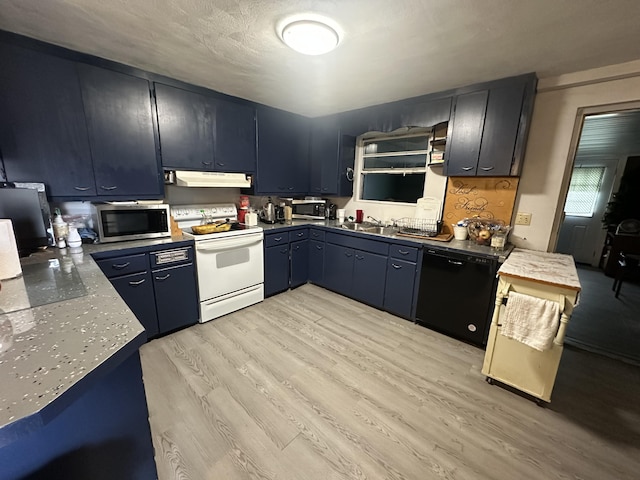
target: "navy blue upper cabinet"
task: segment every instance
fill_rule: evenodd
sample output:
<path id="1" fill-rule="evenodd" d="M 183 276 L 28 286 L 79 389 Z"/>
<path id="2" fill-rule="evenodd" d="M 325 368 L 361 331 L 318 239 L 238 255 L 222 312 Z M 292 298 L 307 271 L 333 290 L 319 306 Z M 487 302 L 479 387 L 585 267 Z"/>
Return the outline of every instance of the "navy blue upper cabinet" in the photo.
<path id="1" fill-rule="evenodd" d="M 131 198 L 158 197 L 164 196 L 164 184 L 158 155 L 152 110 L 150 87 L 146 80 L 117 72 L 84 64 L 77 64 L 78 69 L 93 161 L 97 195 L 108 197 L 114 196 Z"/>
<path id="2" fill-rule="evenodd" d="M 531 118 L 536 84 L 537 80 L 534 73 L 493 82 L 487 88 L 460 95 L 456 98 L 453 113 L 448 132 L 443 173 L 448 176 L 512 176 L 519 175 Z"/>
<path id="3" fill-rule="evenodd" d="M 214 169 L 221 172 L 252 173 L 256 172 L 256 115 L 254 107 L 223 100 L 215 100 L 215 148 Z"/>
<path id="4" fill-rule="evenodd" d="M 201 170 L 214 170 L 214 107 L 205 96 L 178 88 L 161 84 L 155 83 L 155 91 L 163 168 L 168 169 Z"/>
<path id="5" fill-rule="evenodd" d="M 309 155 L 310 169 L 310 182 L 309 193 L 316 196 L 325 195 L 351 196 L 353 187 L 353 171 L 355 155 L 355 137 L 348 135 L 343 135 L 335 118 L 312 119 Z"/>
<path id="6" fill-rule="evenodd" d="M 251 106 L 220 99 L 160 83 L 155 83 L 155 91 L 163 168 L 168 169 L 227 172 L 236 173 L 253 173 L 256 169 L 256 142 L 255 109 Z"/>
<path id="7" fill-rule="evenodd" d="M 0 149 L 3 155 L 7 179 L 11 181 L 30 182 L 45 182 L 49 196 L 60 197 L 68 196 L 83 197 L 96 195 L 92 161 L 79 82 L 75 63 L 28 49 L 0 43 L 0 135 Z"/>
<path id="8" fill-rule="evenodd" d="M 481 142 L 485 118 L 485 114 L 489 90 L 483 90 L 458 96 L 456 100 L 452 121 L 453 125 L 449 127 L 449 134 L 447 139 L 445 173 L 448 176 L 476 175 Z"/>
<path id="9" fill-rule="evenodd" d="M 262 107 L 257 110 L 258 146 L 258 160 L 257 179 L 255 193 L 260 194 L 277 194 L 283 196 L 298 194 L 307 194 L 309 187 L 309 120 L 305 117 L 266 107 Z"/>

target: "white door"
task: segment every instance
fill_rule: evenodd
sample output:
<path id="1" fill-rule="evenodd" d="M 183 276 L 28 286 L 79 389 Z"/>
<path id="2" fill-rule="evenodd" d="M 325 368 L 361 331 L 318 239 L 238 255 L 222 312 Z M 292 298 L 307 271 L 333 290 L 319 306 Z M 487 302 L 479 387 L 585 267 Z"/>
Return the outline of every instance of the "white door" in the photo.
<path id="1" fill-rule="evenodd" d="M 574 169 L 565 207 L 565 217 L 560 230 L 556 251 L 572 255 L 577 262 L 589 264 L 597 268 L 606 236 L 606 231 L 603 227 L 602 220 L 606 207 L 611 195 L 618 161 L 617 160 L 600 160 L 582 161 Z M 600 177 L 596 185 L 599 171 Z"/>

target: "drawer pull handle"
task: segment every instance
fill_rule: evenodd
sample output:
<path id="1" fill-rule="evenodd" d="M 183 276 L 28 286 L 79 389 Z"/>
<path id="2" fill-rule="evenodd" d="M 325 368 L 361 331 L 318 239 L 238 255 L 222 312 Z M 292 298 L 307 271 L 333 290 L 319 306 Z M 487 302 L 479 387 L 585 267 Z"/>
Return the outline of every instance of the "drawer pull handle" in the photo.
<path id="1" fill-rule="evenodd" d="M 137 286 L 140 285 L 146 281 L 146 279 L 142 279 L 138 281 L 131 281 L 130 280 L 129 285 L 133 286 Z"/>
<path id="2" fill-rule="evenodd" d="M 90 189 L 92 187 L 84 187 L 78 186 L 74 186 L 74 189 L 80 191 L 86 191 Z"/>
<path id="3" fill-rule="evenodd" d="M 474 169 L 474 167 L 472 166 L 468 166 L 470 167 L 462 167 L 462 170 L 465 171 L 470 171 Z"/>
<path id="4" fill-rule="evenodd" d="M 202 161 L 201 163 L 205 166 L 211 166 L 212 164 L 212 162 L 208 162 Z"/>
<path id="5" fill-rule="evenodd" d="M 130 262 L 125 262 L 127 263 L 119 264 L 112 264 L 112 268 L 117 269 L 115 270 L 120 270 L 125 268 L 129 266 L 130 264 Z"/>
<path id="6" fill-rule="evenodd" d="M 287 254 L 288 252 L 288 250 L 286 249 L 284 249 L 279 252 L 282 254 Z"/>
<path id="7" fill-rule="evenodd" d="M 395 269 L 401 269 L 402 267 L 401 265 L 397 265 L 393 263 L 392 262 L 392 267 Z"/>
<path id="8" fill-rule="evenodd" d="M 282 240 L 282 237 L 274 237 L 274 241 L 277 241 L 278 242 Z"/>
<path id="9" fill-rule="evenodd" d="M 355 258 L 359 260 L 363 260 L 364 258 L 364 256 L 355 255 Z"/>
<path id="10" fill-rule="evenodd" d="M 351 257 L 352 255 L 352 254 L 347 252 L 343 253 L 346 255 L 344 256 Z"/>
<path id="11" fill-rule="evenodd" d="M 111 191 L 116 189 L 119 187 L 115 186 L 100 186 L 100 188 L 107 191 Z"/>
<path id="12" fill-rule="evenodd" d="M 486 171 L 490 171 L 494 169 L 494 166 L 490 166 L 492 167 L 481 167 L 481 170 Z"/>
<path id="13" fill-rule="evenodd" d="M 294 189 L 294 187 L 292 186 L 290 187 L 288 187 L 289 192 L 290 191 L 293 191 Z"/>
<path id="14" fill-rule="evenodd" d="M 411 252 L 403 250 L 398 250 L 398 253 L 403 255 L 407 255 Z"/>
<path id="15" fill-rule="evenodd" d="M 305 235 L 303 234 L 305 233 L 301 232 L 297 234 L 298 237 L 302 237 Z"/>
<path id="16" fill-rule="evenodd" d="M 159 281 L 163 281 L 169 278 L 170 278 L 170 274 L 166 274 L 165 276 L 161 277 L 156 276 L 155 279 Z"/>
<path id="17" fill-rule="evenodd" d="M 223 162 L 217 162 L 217 165 L 222 166 L 224 166 L 227 165 Z"/>
<path id="18" fill-rule="evenodd" d="M 323 248 L 322 246 L 316 245 L 316 249 L 318 250 L 322 250 Z"/>

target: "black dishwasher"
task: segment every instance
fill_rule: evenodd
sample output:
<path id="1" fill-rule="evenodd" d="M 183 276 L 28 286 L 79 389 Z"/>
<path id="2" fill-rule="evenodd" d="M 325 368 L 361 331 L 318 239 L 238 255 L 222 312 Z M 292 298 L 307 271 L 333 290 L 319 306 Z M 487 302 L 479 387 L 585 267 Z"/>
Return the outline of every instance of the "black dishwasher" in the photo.
<path id="1" fill-rule="evenodd" d="M 469 254 L 426 248 L 424 252 L 419 288 L 416 315 L 418 322 L 446 334 L 480 346 L 486 344 L 492 311 L 495 299 L 496 277 L 498 263 L 496 259 Z"/>

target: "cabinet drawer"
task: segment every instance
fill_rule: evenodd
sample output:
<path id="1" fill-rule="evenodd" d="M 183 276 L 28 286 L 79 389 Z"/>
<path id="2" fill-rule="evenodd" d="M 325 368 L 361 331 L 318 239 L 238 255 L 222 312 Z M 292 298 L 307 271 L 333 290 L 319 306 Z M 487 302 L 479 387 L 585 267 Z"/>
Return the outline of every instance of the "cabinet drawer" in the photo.
<path id="1" fill-rule="evenodd" d="M 289 238 L 291 242 L 308 239 L 309 235 L 309 230 L 307 229 L 301 229 L 303 230 L 298 230 L 290 231 L 289 236 Z"/>
<path id="2" fill-rule="evenodd" d="M 98 265 L 105 275 L 109 278 L 145 271 L 149 268 L 148 256 L 146 253 L 140 254 L 118 257 L 96 261 Z"/>
<path id="3" fill-rule="evenodd" d="M 311 240 L 322 241 L 326 240 L 325 239 L 325 233 L 323 230 L 311 229 L 310 230 L 309 236 Z"/>
<path id="4" fill-rule="evenodd" d="M 265 247 L 269 247 L 286 244 L 289 242 L 289 232 L 283 231 L 284 232 L 273 233 L 265 236 L 264 243 Z"/>
<path id="5" fill-rule="evenodd" d="M 391 257 L 397 258 L 412 262 L 416 262 L 418 255 L 418 249 L 413 247 L 408 247 L 401 245 L 395 244 L 390 245 L 390 253 L 389 253 Z"/>
<path id="6" fill-rule="evenodd" d="M 357 249 L 362 251 L 384 255 L 388 255 L 389 249 L 389 245 L 385 242 L 367 239 L 345 234 L 344 234 L 330 232 L 326 234 L 326 242 L 351 248 Z"/>

